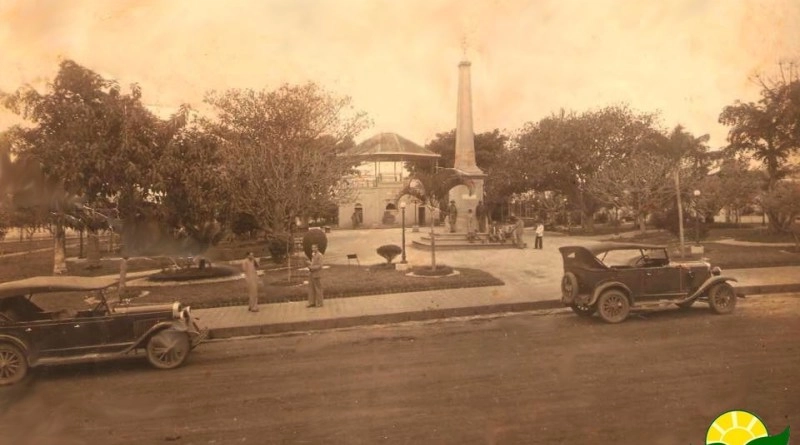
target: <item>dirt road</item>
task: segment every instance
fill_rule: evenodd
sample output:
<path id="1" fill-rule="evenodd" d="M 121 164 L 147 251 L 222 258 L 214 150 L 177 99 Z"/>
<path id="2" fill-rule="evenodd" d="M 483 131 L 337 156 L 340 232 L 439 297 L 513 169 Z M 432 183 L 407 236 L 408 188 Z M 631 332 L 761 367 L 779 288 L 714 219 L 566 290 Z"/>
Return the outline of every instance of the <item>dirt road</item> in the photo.
<path id="1" fill-rule="evenodd" d="M 0 444 L 231 444 L 235 443 L 338 444 L 614 444 L 703 444 L 709 423 L 721 412 L 740 408 L 759 415 L 773 435 L 789 425 L 800 432 L 800 297 L 755 297 L 742 302 L 733 315 L 715 316 L 705 307 L 637 316 L 617 326 L 565 314 L 520 314 L 506 317 L 456 320 L 210 343 L 199 347 L 184 368 L 172 371 L 153 371 L 143 361 L 54 368 L 37 372 L 22 385 L 0 390 Z"/>

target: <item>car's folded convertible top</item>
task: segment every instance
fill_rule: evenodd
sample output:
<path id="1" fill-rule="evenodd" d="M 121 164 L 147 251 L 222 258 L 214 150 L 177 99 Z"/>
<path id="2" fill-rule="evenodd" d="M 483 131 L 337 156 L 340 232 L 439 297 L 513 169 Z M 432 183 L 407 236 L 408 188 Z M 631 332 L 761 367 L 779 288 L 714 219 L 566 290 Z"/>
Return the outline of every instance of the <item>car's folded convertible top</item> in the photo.
<path id="1" fill-rule="evenodd" d="M 65 276 L 44 276 L 40 277 L 34 277 L 0 284 L 0 298 L 44 292 L 85 291 L 104 289 L 114 285 L 118 282 L 118 277 L 87 277 Z"/>

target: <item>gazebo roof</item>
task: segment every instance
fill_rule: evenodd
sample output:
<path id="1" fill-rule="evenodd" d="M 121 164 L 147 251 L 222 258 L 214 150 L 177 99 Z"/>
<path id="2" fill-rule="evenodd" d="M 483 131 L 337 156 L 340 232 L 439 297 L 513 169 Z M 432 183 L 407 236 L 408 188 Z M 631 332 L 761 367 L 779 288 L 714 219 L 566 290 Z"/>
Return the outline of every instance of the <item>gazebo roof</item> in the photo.
<path id="1" fill-rule="evenodd" d="M 345 154 L 351 156 L 357 156 L 365 160 L 378 161 L 397 161 L 411 159 L 434 159 L 441 156 L 401 136 L 394 133 L 380 133 L 362 142 Z"/>

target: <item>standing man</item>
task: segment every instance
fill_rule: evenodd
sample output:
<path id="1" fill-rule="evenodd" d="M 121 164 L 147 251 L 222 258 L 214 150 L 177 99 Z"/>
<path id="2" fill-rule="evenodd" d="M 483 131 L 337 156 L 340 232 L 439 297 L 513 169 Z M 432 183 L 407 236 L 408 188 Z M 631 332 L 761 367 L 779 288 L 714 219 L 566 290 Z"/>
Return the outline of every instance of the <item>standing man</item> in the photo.
<path id="1" fill-rule="evenodd" d="M 457 216 L 458 211 L 454 200 L 451 200 L 448 209 L 448 217 L 450 228 L 450 233 L 455 233 L 455 228 Z"/>
<path id="2" fill-rule="evenodd" d="M 481 234 L 486 232 L 486 209 L 481 199 L 478 203 L 475 210 L 475 215 L 477 219 L 478 225 L 478 230 Z"/>
<path id="3" fill-rule="evenodd" d="M 520 217 L 515 217 L 515 228 L 514 232 L 515 238 L 515 243 L 518 248 L 524 248 L 523 236 L 524 226 L 524 220 Z"/>
<path id="4" fill-rule="evenodd" d="M 323 307 L 323 291 L 321 281 L 321 276 L 323 265 L 323 255 L 319 252 L 317 244 L 313 244 L 311 247 L 312 251 L 311 260 L 308 266 L 309 270 L 309 288 L 308 303 L 307 307 Z"/>
<path id="5" fill-rule="evenodd" d="M 249 308 L 247 309 L 251 312 L 259 312 L 258 301 L 258 290 L 257 269 L 259 265 L 252 252 L 248 252 L 247 256 L 243 263 L 243 269 L 248 292 Z"/>
<path id="6" fill-rule="evenodd" d="M 543 242 L 544 226 L 542 222 L 538 220 L 537 225 L 535 231 L 535 249 L 543 249 Z"/>

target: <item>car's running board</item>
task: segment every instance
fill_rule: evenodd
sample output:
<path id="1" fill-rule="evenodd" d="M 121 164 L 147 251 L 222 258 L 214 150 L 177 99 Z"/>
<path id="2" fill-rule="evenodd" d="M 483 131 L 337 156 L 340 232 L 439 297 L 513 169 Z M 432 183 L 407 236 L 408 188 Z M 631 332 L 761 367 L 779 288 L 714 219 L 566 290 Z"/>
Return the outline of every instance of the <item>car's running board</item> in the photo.
<path id="1" fill-rule="evenodd" d="M 136 355 L 131 353 L 126 354 L 116 353 L 94 353 L 77 356 L 61 357 L 48 357 L 37 360 L 33 366 L 63 365 L 85 363 L 100 362 L 112 360 L 115 360 L 126 357 L 133 357 Z"/>

